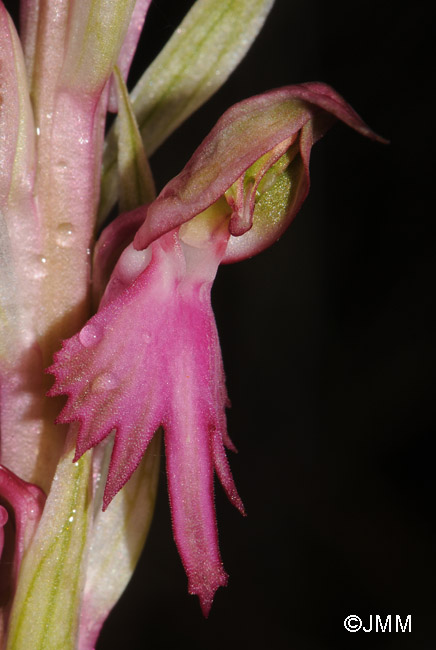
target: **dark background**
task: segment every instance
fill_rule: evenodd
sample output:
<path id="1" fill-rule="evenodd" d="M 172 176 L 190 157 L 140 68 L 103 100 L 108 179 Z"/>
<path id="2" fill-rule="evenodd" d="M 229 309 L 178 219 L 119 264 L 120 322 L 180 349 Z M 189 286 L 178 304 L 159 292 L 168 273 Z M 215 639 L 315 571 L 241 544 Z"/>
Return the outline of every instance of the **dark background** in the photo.
<path id="1" fill-rule="evenodd" d="M 434 185 L 430 144 L 435 112 L 428 91 L 435 73 L 430 68 L 431 19 L 425 2 L 406 3 L 375 1 L 278 0 L 251 52 L 219 93 L 178 131 L 151 160 L 160 189 L 182 167 L 224 110 L 242 98 L 285 84 L 316 80 L 327 82 L 340 92 L 376 131 L 392 141 L 388 147 L 368 141 L 341 125 L 335 126 L 314 149 L 311 168 L 312 191 L 292 226 L 277 244 L 257 258 L 219 270 L 213 296 L 232 406 L 228 414 L 229 432 L 240 452 L 229 460 L 249 517 L 243 519 L 230 505 L 217 484 L 216 502 L 223 560 L 230 577 L 228 588 L 218 590 L 209 619 L 204 621 L 196 598 L 187 595 L 185 575 L 172 538 L 163 461 L 156 515 L 136 574 L 105 626 L 97 648 L 224 650 L 317 650 L 366 649 L 431 650 L 436 648 L 435 591 L 436 547 L 434 405 L 435 342 L 431 308 L 434 290 Z M 153 0 L 133 75 L 153 59 L 192 3 L 179 0 Z M 368 626 L 370 615 L 412 615 L 412 633 L 347 633 L 342 622 L 348 614 L 358 614 Z"/>
<path id="2" fill-rule="evenodd" d="M 160 187 L 178 172 L 224 110 L 238 100 L 280 85 L 315 80 L 328 82 L 347 99 L 375 131 L 392 141 L 388 147 L 366 140 L 342 125 L 335 126 L 313 150 L 310 195 L 291 228 L 276 245 L 256 258 L 219 271 L 213 295 L 232 406 L 228 416 L 230 434 L 240 452 L 229 460 L 249 517 L 243 519 L 227 501 L 220 486 L 215 489 L 222 555 L 230 578 L 228 588 L 219 590 L 208 621 L 203 620 L 197 600 L 186 593 L 186 579 L 172 539 L 163 465 L 156 516 L 138 570 L 103 630 L 97 650 L 116 648 L 216 650 L 257 649 L 307 650 L 372 648 L 427 650 L 436 648 L 435 591 L 436 547 L 434 405 L 435 344 L 431 308 L 434 291 L 434 208 L 429 139 L 434 128 L 434 111 L 429 94 L 430 18 L 425 1 L 401 8 L 397 2 L 330 2 L 311 0 L 279 0 L 252 50 L 221 91 L 174 135 L 151 161 Z M 151 60 L 178 24 L 191 2 L 153 0 L 142 44 L 138 72 Z M 412 616 L 412 633 L 347 633 L 342 622 L 348 614 L 358 614 L 368 626 L 370 614 Z"/>

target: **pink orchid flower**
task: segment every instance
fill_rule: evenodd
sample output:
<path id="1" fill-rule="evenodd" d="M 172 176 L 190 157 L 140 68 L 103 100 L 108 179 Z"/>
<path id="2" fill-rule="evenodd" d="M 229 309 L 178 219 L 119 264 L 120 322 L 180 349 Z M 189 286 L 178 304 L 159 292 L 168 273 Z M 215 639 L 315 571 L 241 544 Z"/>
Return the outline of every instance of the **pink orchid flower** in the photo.
<path id="1" fill-rule="evenodd" d="M 244 514 L 244 509 L 230 473 L 224 447 L 234 449 L 226 430 L 225 409 L 228 403 L 218 336 L 211 306 L 210 292 L 219 264 L 252 256 L 276 240 L 288 226 L 307 195 L 309 184 L 309 158 L 312 145 L 336 118 L 343 121 L 364 135 L 377 138 L 338 94 L 323 84 L 315 83 L 284 88 L 241 102 L 227 111 L 181 172 L 151 204 L 121 216 L 102 236 L 105 255 L 119 241 L 118 232 L 139 229 L 115 266 L 97 314 L 55 354 L 55 362 L 49 370 L 57 379 L 49 395 L 67 394 L 69 399 L 57 420 L 62 423 L 80 421 L 75 460 L 104 439 L 115 428 L 116 434 L 103 501 L 105 508 L 133 474 L 157 428 L 164 428 L 168 480 L 174 535 L 189 581 L 189 592 L 199 596 L 204 615 L 208 615 L 216 589 L 228 582 L 219 553 L 214 509 L 213 474 L 215 470 L 231 502 Z M 287 199 L 280 209 L 267 202 L 285 176 L 290 182 Z"/>
<path id="2" fill-rule="evenodd" d="M 103 622 L 129 581 L 148 533 L 156 497 L 161 435 L 163 429 L 174 536 L 187 575 L 189 592 L 197 595 L 206 617 L 217 589 L 228 582 L 219 551 L 214 502 L 214 472 L 234 506 L 244 515 L 244 508 L 233 481 L 225 449 L 235 450 L 226 430 L 226 409 L 229 405 L 217 329 L 211 305 L 211 288 L 220 264 L 243 260 L 269 247 L 284 233 L 308 194 L 310 148 L 337 119 L 368 137 L 377 138 L 337 93 L 320 82 L 290 86 L 245 100 L 227 110 L 181 172 L 157 196 L 148 158 L 166 138 L 221 86 L 250 47 L 272 7 L 274 0 L 239 0 L 222 5 L 221 0 L 197 0 L 172 37 L 129 95 L 125 82 L 151 0 L 49 0 L 21 0 L 20 35 L 0 0 L 0 646 L 11 650 L 94 649 Z M 102 230 L 116 202 L 119 215 Z M 107 112 L 118 113 L 106 134 Z M 44 369 L 56 376 L 53 387 Z"/>

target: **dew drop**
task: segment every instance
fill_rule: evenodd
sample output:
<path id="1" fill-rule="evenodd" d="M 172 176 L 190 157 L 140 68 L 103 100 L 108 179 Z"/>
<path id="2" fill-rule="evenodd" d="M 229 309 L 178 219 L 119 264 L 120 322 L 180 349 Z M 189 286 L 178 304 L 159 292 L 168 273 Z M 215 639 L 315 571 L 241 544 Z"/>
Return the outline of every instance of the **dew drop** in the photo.
<path id="1" fill-rule="evenodd" d="M 104 373 L 96 377 L 92 384 L 92 391 L 101 392 L 114 389 L 116 386 L 117 382 L 115 377 L 109 373 Z"/>
<path id="2" fill-rule="evenodd" d="M 30 267 L 30 272 L 34 279 L 39 279 L 45 277 L 47 274 L 47 268 L 46 266 L 47 262 L 47 258 L 43 256 L 36 255 L 31 262 Z"/>
<path id="3" fill-rule="evenodd" d="M 61 223 L 58 227 L 56 233 L 56 243 L 60 246 L 64 248 L 71 247 L 75 241 L 73 236 L 74 232 L 72 224 L 67 222 L 65 223 Z"/>
<path id="4" fill-rule="evenodd" d="M 88 324 L 83 327 L 79 334 L 79 339 L 84 347 L 89 348 L 97 344 L 101 339 L 101 332 L 99 328 L 92 324 Z"/>
<path id="5" fill-rule="evenodd" d="M 27 513 L 28 517 L 28 518 L 33 520 L 37 518 L 38 514 L 38 512 L 36 508 L 33 507 L 29 509 Z"/>
<path id="6" fill-rule="evenodd" d="M 74 517 L 72 516 L 69 517 L 69 522 L 73 522 L 74 521 Z"/>

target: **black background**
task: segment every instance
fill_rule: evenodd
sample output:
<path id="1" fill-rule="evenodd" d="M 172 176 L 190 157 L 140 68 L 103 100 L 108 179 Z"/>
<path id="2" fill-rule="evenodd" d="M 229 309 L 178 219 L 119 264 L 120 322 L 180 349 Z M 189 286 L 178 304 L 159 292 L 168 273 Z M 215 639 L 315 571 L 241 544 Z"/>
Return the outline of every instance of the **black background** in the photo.
<path id="1" fill-rule="evenodd" d="M 224 110 L 244 97 L 286 84 L 316 80 L 329 83 L 346 98 L 373 128 L 392 142 L 387 147 L 367 140 L 337 124 L 312 151 L 311 194 L 290 229 L 275 246 L 254 259 L 220 269 L 213 296 L 232 406 L 228 414 L 229 432 L 240 452 L 229 460 L 249 517 L 243 519 L 227 501 L 219 484 L 215 489 L 222 556 L 230 578 L 228 588 L 219 590 L 208 621 L 203 619 L 196 598 L 187 594 L 185 576 L 172 539 L 163 464 L 156 516 L 136 575 L 103 630 L 97 649 L 125 648 L 213 650 L 238 648 L 300 650 L 380 648 L 430 650 L 436 647 L 435 594 L 436 548 L 434 406 L 435 343 L 431 309 L 434 291 L 433 181 L 429 139 L 433 130 L 434 113 L 429 94 L 430 19 L 424 1 L 400 8 L 398 2 L 330 2 L 311 0 L 278 0 L 253 49 L 220 92 L 173 136 L 151 161 L 160 187 L 178 172 Z M 153 0 L 141 48 L 137 73 L 160 49 L 192 3 Z M 342 622 L 348 614 L 358 614 L 368 626 L 370 614 L 412 616 L 412 633 L 347 633 Z"/>
<path id="2" fill-rule="evenodd" d="M 151 161 L 160 188 L 181 168 L 224 110 L 242 98 L 282 85 L 313 80 L 328 82 L 348 100 L 374 130 L 392 141 L 388 147 L 366 140 L 342 125 L 336 125 L 312 151 L 311 194 L 291 227 L 278 243 L 255 259 L 220 269 L 213 296 L 232 406 L 228 416 L 230 434 L 240 452 L 229 460 L 249 517 L 243 519 L 228 502 L 217 484 L 216 499 L 222 556 L 230 578 L 228 588 L 218 590 L 209 619 L 204 621 L 196 598 L 187 595 L 186 578 L 172 538 L 163 459 L 156 515 L 137 572 L 104 627 L 97 649 L 224 649 L 331 650 L 370 648 L 430 650 L 436 647 L 435 594 L 436 548 L 434 406 L 435 343 L 431 307 L 434 291 L 434 211 L 431 137 L 434 127 L 430 66 L 431 21 L 425 1 L 401 6 L 395 1 L 278 0 L 260 36 L 229 82 L 158 151 Z M 153 0 L 133 74 L 137 76 L 156 55 L 192 3 L 179 0 Z M 342 622 L 348 614 L 358 614 L 368 626 L 370 615 L 412 615 L 412 633 L 347 633 Z"/>

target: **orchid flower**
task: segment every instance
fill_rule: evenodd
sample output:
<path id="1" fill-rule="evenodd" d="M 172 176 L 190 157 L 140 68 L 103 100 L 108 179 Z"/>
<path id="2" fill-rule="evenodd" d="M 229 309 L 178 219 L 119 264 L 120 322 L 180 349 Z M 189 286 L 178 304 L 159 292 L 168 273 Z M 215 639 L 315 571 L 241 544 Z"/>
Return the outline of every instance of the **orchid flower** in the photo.
<path id="1" fill-rule="evenodd" d="M 157 196 L 147 157 L 226 80 L 259 32 L 273 4 L 272 0 L 239 1 L 198 0 L 164 49 L 129 94 L 125 82 L 151 0 L 67 0 L 22 0 L 21 39 L 0 1 L 0 240 L 0 378 L 1 404 L 0 489 L 1 631 L 5 648 L 93 648 L 103 622 L 129 580 L 148 533 L 156 495 L 160 440 L 163 431 L 174 537 L 188 577 L 188 592 L 196 594 L 207 617 L 217 588 L 228 583 L 218 545 L 213 489 L 215 471 L 229 499 L 243 515 L 245 510 L 233 480 L 224 448 L 236 450 L 227 432 L 225 411 L 229 404 L 217 330 L 211 305 L 211 288 L 220 264 L 244 260 L 274 243 L 288 227 L 308 193 L 310 148 L 337 119 L 368 137 L 378 139 L 338 93 L 320 82 L 290 86 L 247 99 L 227 110 L 182 170 Z M 105 138 L 106 112 L 119 114 Z M 119 215 L 101 230 L 117 200 Z"/>
<path id="2" fill-rule="evenodd" d="M 75 461 L 116 429 L 116 433 L 103 500 L 105 508 L 133 474 L 157 428 L 164 428 L 171 508 L 175 539 L 188 575 L 190 593 L 198 595 L 205 615 L 209 612 L 215 590 L 228 581 L 219 555 L 213 501 L 213 472 L 214 468 L 230 500 L 244 514 L 244 509 L 230 472 L 223 446 L 234 449 L 225 426 L 225 408 L 228 401 L 217 333 L 210 300 L 210 289 L 220 263 L 250 256 L 277 239 L 292 219 L 307 193 L 310 148 L 334 116 L 368 136 L 372 133 L 335 92 L 320 83 L 280 89 L 240 103 L 225 114 L 182 171 L 151 204 L 120 216 L 103 236 L 107 247 L 120 240 L 116 233 L 128 222 L 132 231 L 141 224 L 133 240 L 122 253 L 111 276 L 97 314 L 55 354 L 55 364 L 49 369 L 57 378 L 49 394 L 70 396 L 57 421 L 65 424 L 79 420 Z M 278 186 L 286 184 L 286 201 Z"/>

